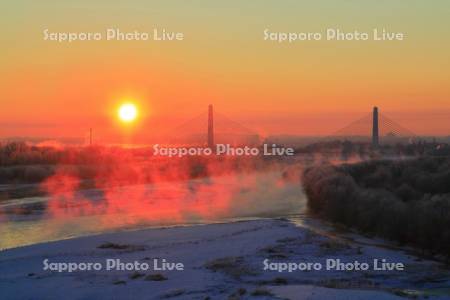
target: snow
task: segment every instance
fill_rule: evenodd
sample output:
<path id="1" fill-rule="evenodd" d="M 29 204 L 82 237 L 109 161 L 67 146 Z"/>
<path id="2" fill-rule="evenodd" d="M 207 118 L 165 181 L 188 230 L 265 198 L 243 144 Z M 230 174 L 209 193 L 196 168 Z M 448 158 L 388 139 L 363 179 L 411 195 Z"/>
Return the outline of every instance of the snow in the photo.
<path id="1" fill-rule="evenodd" d="M 289 286 L 279 286 L 271 288 L 273 293 L 282 298 L 295 300 L 299 299 L 318 300 L 326 299 L 343 300 L 357 299 L 366 300 L 376 300 L 380 299 L 389 300 L 402 299 L 401 297 L 383 292 L 366 290 L 336 289 L 326 288 L 309 285 L 293 285 Z"/>
<path id="2" fill-rule="evenodd" d="M 261 219 L 257 220 L 215 224 L 115 232 L 39 244 L 0 251 L 0 299 L 159 299 L 163 298 L 186 299 L 227 299 L 231 296 L 240 299 L 398 299 L 402 295 L 415 292 L 419 298 L 427 296 L 433 299 L 449 299 L 449 294 L 433 295 L 450 284 L 449 271 L 437 262 L 420 260 L 404 251 L 372 243 L 352 233 L 352 240 L 324 234 L 314 228 L 329 232 L 326 227 L 319 228 L 311 222 L 281 219 Z M 350 261 L 370 261 L 376 258 L 386 258 L 391 261 L 402 262 L 406 265 L 406 271 L 320 271 L 281 273 L 275 271 L 263 270 L 263 261 L 267 259 L 278 262 L 297 262 L 302 261 L 321 262 L 330 257 Z M 112 270 L 61 272 L 43 270 L 43 262 L 46 258 L 51 262 L 99 262 L 105 266 L 105 260 L 110 258 L 128 262 L 151 262 L 155 259 L 184 264 L 184 271 L 147 271 L 141 272 Z M 165 280 L 148 280 L 148 274 L 161 274 Z"/>

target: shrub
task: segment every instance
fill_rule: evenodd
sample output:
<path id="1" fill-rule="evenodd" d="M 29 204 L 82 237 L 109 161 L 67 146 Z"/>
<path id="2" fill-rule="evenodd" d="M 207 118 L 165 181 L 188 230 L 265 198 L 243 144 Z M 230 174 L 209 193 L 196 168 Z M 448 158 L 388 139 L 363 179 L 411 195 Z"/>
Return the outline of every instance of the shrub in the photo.
<path id="1" fill-rule="evenodd" d="M 450 171 L 440 166 L 449 166 L 450 158 L 422 158 L 408 161 L 378 161 L 364 162 L 352 165 L 333 166 L 327 165 L 313 167 L 305 170 L 303 174 L 303 183 L 308 199 L 308 207 L 314 212 L 332 221 L 356 228 L 364 232 L 397 241 L 402 244 L 409 244 L 432 253 L 440 253 L 450 257 Z"/>

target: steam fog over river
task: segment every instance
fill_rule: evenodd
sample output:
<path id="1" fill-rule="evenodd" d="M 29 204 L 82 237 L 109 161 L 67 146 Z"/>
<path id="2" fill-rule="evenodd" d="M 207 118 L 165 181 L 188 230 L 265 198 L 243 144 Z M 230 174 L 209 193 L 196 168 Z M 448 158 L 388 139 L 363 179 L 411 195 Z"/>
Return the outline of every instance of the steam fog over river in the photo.
<path id="1" fill-rule="evenodd" d="M 65 294 L 72 279 L 76 284 L 78 293 L 91 292 L 98 287 L 92 281 L 101 283 L 116 280 L 117 274 L 82 274 L 68 276 L 53 272 L 49 276 L 32 275 L 39 280 L 30 279 L 30 275 L 42 272 L 40 257 L 51 257 L 51 261 L 99 260 L 105 251 L 117 251 L 113 249 L 101 249 L 102 245 L 124 245 L 128 247 L 142 247 L 141 257 L 154 257 L 161 253 L 173 261 L 182 261 L 191 266 L 181 277 L 173 276 L 168 280 L 169 288 L 178 287 L 198 291 L 198 286 L 191 287 L 191 278 L 201 278 L 201 287 L 205 278 L 216 280 L 222 294 L 224 277 L 210 276 L 210 269 L 202 267 L 211 262 L 223 261 L 223 256 L 242 259 L 236 266 L 253 270 L 262 267 L 262 262 L 272 255 L 280 255 L 290 262 L 319 262 L 325 259 L 365 262 L 383 259 L 390 263 L 403 263 L 406 269 L 401 271 L 350 272 L 346 271 L 286 272 L 282 274 L 289 284 L 270 286 L 274 293 L 285 297 L 286 288 L 296 295 L 304 293 L 305 286 L 297 282 L 309 282 L 307 288 L 323 289 L 324 283 L 336 284 L 335 278 L 340 278 L 338 289 L 324 289 L 333 293 L 364 293 L 359 297 L 368 298 L 374 292 L 390 299 L 400 298 L 388 292 L 395 291 L 407 295 L 422 295 L 436 299 L 448 299 L 449 274 L 447 268 L 436 262 L 419 257 L 414 249 L 404 248 L 378 238 L 362 236 L 351 230 L 344 230 L 306 213 L 306 198 L 300 179 L 302 167 L 296 164 L 283 165 L 278 171 L 232 173 L 228 175 L 198 179 L 123 186 L 110 186 L 106 189 L 74 190 L 65 188 L 76 186 L 62 177 L 57 179 L 49 196 L 6 200 L 0 201 L 0 250 L 91 235 L 95 236 L 2 251 L 2 269 L 9 270 L 0 278 L 6 288 L 13 288 L 26 294 L 30 292 L 22 284 L 35 284 L 35 289 L 45 294 L 48 282 L 57 282 Z M 239 282 L 239 286 L 263 282 L 273 283 L 274 272 L 256 272 L 247 279 Z M 122 261 L 136 259 L 136 251 L 120 251 Z M 168 286 L 157 284 L 151 293 L 162 294 Z M 233 281 L 225 280 L 228 290 L 236 290 Z M 170 226 L 181 227 L 144 230 L 139 229 Z M 130 285 L 124 284 L 119 291 L 127 295 L 131 291 L 122 288 Z M 273 218 L 246 222 L 234 222 L 259 218 Z M 193 226 L 189 225 L 219 223 L 224 224 Z M 282 217 L 288 219 L 272 219 Z"/>
<path id="2" fill-rule="evenodd" d="M 70 195 L 65 195 L 12 199 L 0 202 L 0 249 L 12 248 L 26 245 L 114 231 L 137 229 L 151 227 L 172 226 L 226 222 L 267 217 L 280 217 L 305 212 L 306 197 L 302 189 L 299 177 L 300 173 L 297 168 L 295 176 L 278 171 L 236 174 L 218 177 L 177 182 L 161 182 L 153 184 L 113 187 L 107 190 L 94 189 L 74 192 Z"/>

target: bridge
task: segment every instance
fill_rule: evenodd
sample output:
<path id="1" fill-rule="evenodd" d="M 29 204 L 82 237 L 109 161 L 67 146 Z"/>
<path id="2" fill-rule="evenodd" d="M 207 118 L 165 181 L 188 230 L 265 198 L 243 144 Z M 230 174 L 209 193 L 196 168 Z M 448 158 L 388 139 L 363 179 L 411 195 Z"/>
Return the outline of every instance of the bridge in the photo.
<path id="1" fill-rule="evenodd" d="M 204 111 L 195 117 L 185 122 L 167 134 L 170 138 L 169 142 L 174 144 L 195 145 L 204 145 L 212 148 L 216 143 L 236 145 L 242 144 L 251 145 L 258 145 L 261 141 L 261 136 L 256 132 L 214 110 L 213 106 L 209 105 L 207 110 Z"/>
<path id="2" fill-rule="evenodd" d="M 209 147 L 213 147 L 217 143 L 257 145 L 263 138 L 256 132 L 214 110 L 213 106 L 209 105 L 207 110 L 179 126 L 169 134 L 171 143 L 176 144 L 204 145 Z M 378 107 L 374 107 L 372 112 L 352 122 L 346 126 L 326 137 L 340 140 L 359 139 L 371 140 L 372 146 L 376 148 L 380 145 L 380 139 L 393 140 L 400 138 L 411 138 L 416 136 L 416 134 L 396 122 L 379 111 Z"/>
<path id="3" fill-rule="evenodd" d="M 378 147 L 380 144 L 380 138 L 392 139 L 399 138 L 411 138 L 416 137 L 416 134 L 410 130 L 404 127 L 385 115 L 379 112 L 378 107 L 374 107 L 372 113 L 366 115 L 361 118 L 354 121 L 330 135 L 332 137 L 339 139 L 353 139 L 358 138 L 371 137 L 373 147 Z"/>

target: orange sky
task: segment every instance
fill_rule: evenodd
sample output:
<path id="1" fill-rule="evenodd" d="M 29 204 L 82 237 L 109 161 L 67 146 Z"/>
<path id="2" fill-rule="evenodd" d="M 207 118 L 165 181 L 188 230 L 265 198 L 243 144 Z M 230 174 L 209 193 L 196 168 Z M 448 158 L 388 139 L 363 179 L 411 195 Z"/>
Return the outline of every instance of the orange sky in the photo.
<path id="1" fill-rule="evenodd" d="M 369 3 L 354 0 L 343 3 L 336 0 L 318 1 L 314 4 L 300 1 L 269 1 L 251 3 L 211 1 L 206 5 L 200 1 L 193 1 L 188 5 L 182 1 L 132 1 L 106 4 L 102 1 L 82 1 L 70 4 L 24 0 L 8 4 L 1 22 L 2 48 L 0 78 L 2 93 L 0 115 L 0 137 L 17 136 L 82 137 L 90 126 L 107 139 L 121 141 L 124 135 L 133 135 L 135 142 L 164 133 L 204 111 L 210 102 L 223 114 L 263 134 L 327 135 L 369 112 L 374 105 L 379 106 L 382 112 L 419 135 L 450 135 L 450 35 L 449 2 L 437 1 L 431 5 L 422 1 Z M 384 27 L 407 33 L 407 40 L 390 42 L 357 41 L 349 42 L 316 41 L 285 44 L 263 41 L 263 29 L 268 28 L 274 31 L 319 31 L 333 26 L 348 30 L 370 31 L 373 27 Z M 110 27 L 118 27 L 124 31 L 137 29 L 147 31 L 157 28 L 183 32 L 186 40 L 170 42 L 140 41 L 98 41 L 63 43 L 44 41 L 42 31 L 47 28 L 51 31 L 101 31 Z M 126 98 L 134 98 L 140 109 L 140 118 L 133 128 L 126 128 L 118 123 L 115 113 L 118 104 Z"/>

